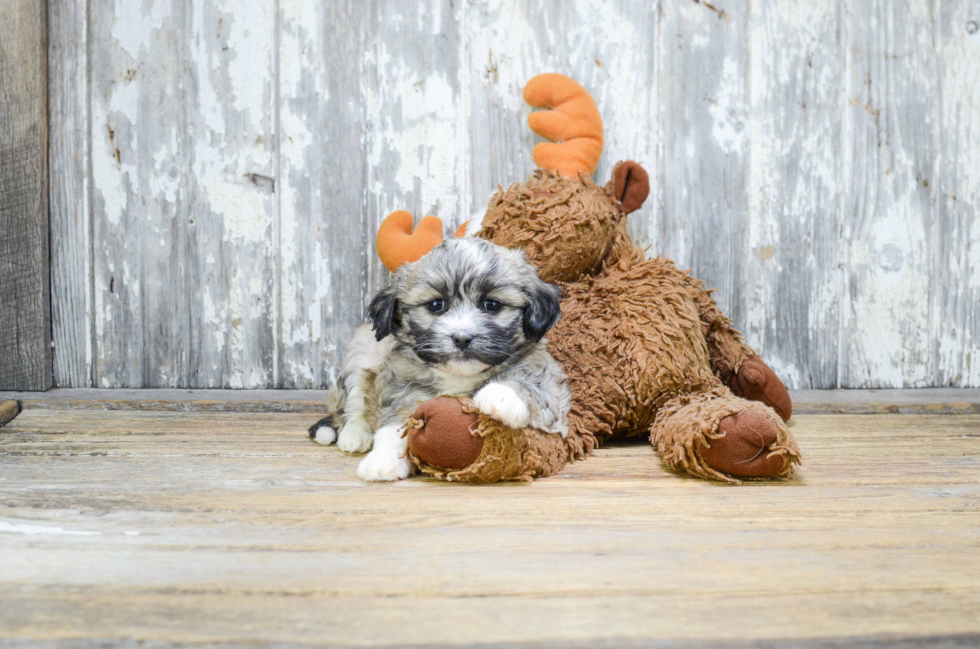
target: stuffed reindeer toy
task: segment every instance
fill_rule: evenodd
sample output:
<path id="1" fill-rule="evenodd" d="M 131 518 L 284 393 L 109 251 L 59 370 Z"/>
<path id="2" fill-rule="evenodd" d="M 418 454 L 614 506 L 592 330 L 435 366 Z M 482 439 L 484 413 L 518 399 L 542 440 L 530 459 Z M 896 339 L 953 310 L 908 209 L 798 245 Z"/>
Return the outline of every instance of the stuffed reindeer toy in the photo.
<path id="1" fill-rule="evenodd" d="M 603 125 L 597 106 L 585 88 L 560 74 L 543 74 L 529 81 L 523 96 L 532 107 L 544 109 L 528 116 L 530 129 L 551 142 L 538 143 L 532 154 L 538 167 L 527 180 L 499 190 L 491 199 L 482 223 L 463 225 L 456 235 L 479 237 L 504 247 L 522 250 L 544 280 L 561 286 L 561 318 L 548 334 L 548 350 L 564 371 L 572 397 L 566 436 L 529 427 L 515 428 L 480 412 L 470 399 L 443 396 L 420 403 L 407 428 L 409 461 L 421 472 L 447 481 L 471 482 L 524 481 L 556 474 L 570 461 L 585 459 L 597 445 L 611 439 L 646 435 L 667 466 L 699 477 L 732 483 L 753 479 L 790 476 L 801 455 L 785 424 L 793 408 L 784 384 L 744 341 L 701 282 L 663 257 L 648 259 L 626 231 L 627 216 L 641 207 L 650 191 L 647 172 L 634 161 L 619 162 L 606 185 L 595 185 L 591 178 L 603 149 Z M 378 235 L 378 253 L 390 268 L 418 259 L 442 240 L 442 223 L 429 216 L 412 233 L 412 219 L 402 212 L 386 221 Z"/>

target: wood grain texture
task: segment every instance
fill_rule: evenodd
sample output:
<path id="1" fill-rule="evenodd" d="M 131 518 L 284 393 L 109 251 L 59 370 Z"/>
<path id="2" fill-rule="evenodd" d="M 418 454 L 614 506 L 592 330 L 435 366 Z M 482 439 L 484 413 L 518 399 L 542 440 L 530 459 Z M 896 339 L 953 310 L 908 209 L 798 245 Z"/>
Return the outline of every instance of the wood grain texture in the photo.
<path id="1" fill-rule="evenodd" d="M 756 263 L 744 253 L 748 232 L 749 104 L 749 16 L 747 3 L 664 2 L 662 6 L 664 25 L 664 73 L 661 79 L 664 115 L 665 157 L 663 181 L 664 211 L 658 229 L 657 253 L 674 259 L 680 268 L 690 269 L 710 287 L 718 289 L 714 296 L 722 309 L 741 326 L 745 315 L 744 294 L 748 288 L 743 282 L 746 265 Z"/>
<path id="2" fill-rule="evenodd" d="M 270 384 L 274 349 L 273 319 L 274 235 L 273 218 L 275 129 L 273 97 L 275 18 L 267 2 L 242 7 L 230 0 L 217 0 L 190 4 L 160 0 L 144 3 L 91 4 L 91 57 L 100 63 L 92 66 L 92 139 L 95 252 L 95 314 L 94 386 L 109 387 L 130 385 L 150 387 L 239 387 Z"/>
<path id="3" fill-rule="evenodd" d="M 326 414 L 327 391 L 301 390 L 227 390 L 138 389 L 56 388 L 42 393 L 30 392 L 0 392 L 0 400 L 19 402 L 24 409 L 123 410 L 188 412 L 228 412 L 307 413 L 311 424 Z M 980 403 L 980 395 L 976 395 L 976 400 Z"/>
<path id="4" fill-rule="evenodd" d="M 44 392 L 0 392 L 0 400 L 17 401 L 24 409 L 131 410 L 192 412 L 254 412 L 309 413 L 322 416 L 328 399 L 326 391 L 308 390 L 219 390 L 57 388 Z M 790 390 L 794 415 L 815 414 L 980 414 L 980 389 L 960 388 L 917 388 L 881 390 Z"/>
<path id="5" fill-rule="evenodd" d="M 764 351 L 767 363 L 790 385 L 822 387 L 838 385 L 841 293 L 843 289 L 840 246 L 842 210 L 840 192 L 842 165 L 840 146 L 843 103 L 844 45 L 841 41 L 841 8 L 836 0 L 752 3 L 748 37 L 749 55 L 750 118 L 747 125 L 750 151 L 747 218 L 736 214 L 736 221 L 744 221 L 747 231 L 740 250 L 744 310 L 739 324 L 756 347 Z"/>
<path id="6" fill-rule="evenodd" d="M 89 57 L 91 61 L 90 150 L 92 172 L 93 320 L 92 385 L 105 387 L 126 384 L 153 385 L 160 374 L 175 376 L 183 365 L 176 342 L 189 339 L 187 320 L 181 321 L 179 302 L 187 297 L 182 279 L 185 269 L 181 232 L 188 219 L 189 207 L 179 192 L 184 161 L 180 150 L 183 110 L 181 92 L 183 15 L 172 15 L 170 6 L 161 0 L 146 7 L 156 13 L 143 14 L 142 3 L 89 3 Z M 148 187 L 152 176 L 155 188 Z"/>
<path id="7" fill-rule="evenodd" d="M 308 415 L 26 410 L 0 433 L 0 543 L 5 561 L 0 580 L 0 639 L 51 643 L 61 638 L 159 642 L 306 643 L 341 645 L 544 643 L 634 643 L 654 641 L 872 639 L 908 642 L 975 637 L 980 631 L 980 556 L 975 552 L 979 517 L 980 416 L 799 416 L 792 426 L 807 460 L 795 480 L 730 487 L 676 475 L 666 470 L 646 443 L 611 446 L 557 476 L 528 485 L 459 486 L 419 479 L 384 485 L 367 485 L 353 478 L 357 459 L 309 442 L 304 431 Z"/>
<path id="8" fill-rule="evenodd" d="M 86 38 L 79 23 L 87 0 L 71 0 L 52 17 L 52 113 L 61 122 L 53 137 L 55 377 L 58 386 L 322 388 L 334 382 L 344 348 L 370 297 L 389 276 L 375 257 L 373 242 L 379 221 L 396 208 L 440 216 L 449 229 L 482 210 L 491 192 L 531 173 L 533 143 L 520 90 L 532 75 L 551 70 L 574 76 L 594 94 L 606 125 L 606 149 L 595 178 L 604 183 L 618 159 L 639 160 L 652 175 L 651 197 L 628 221 L 635 239 L 704 279 L 750 341 L 793 388 L 980 386 L 980 234 L 976 216 L 980 139 L 976 101 L 980 16 L 971 0 L 758 2 L 667 0 L 597 4 L 588 0 L 541 4 L 518 0 L 416 3 L 290 0 L 245 7 L 232 0 L 90 3 L 91 24 Z M 87 145 L 76 129 L 90 119 L 91 171 L 75 164 Z M 86 59 L 92 62 L 91 102 L 78 78 Z M 92 214 L 83 215 L 89 190 Z"/>
<path id="9" fill-rule="evenodd" d="M 940 2 L 937 15 L 939 115 L 937 119 L 940 157 L 939 180 L 935 193 L 937 213 L 936 232 L 932 253 L 934 288 L 932 319 L 937 383 L 943 385 L 980 385 L 980 237 L 980 90 L 980 8 L 975 3 L 958 0 Z"/>
<path id="10" fill-rule="evenodd" d="M 244 3 L 234 0 L 194 1 L 189 23 L 186 81 L 186 142 L 189 164 L 185 171 L 190 220 L 184 238 L 187 267 L 183 274 L 190 334 L 186 347 L 186 368 L 183 381 L 160 379 L 159 386 L 238 388 L 271 384 L 275 345 L 273 288 L 277 265 L 274 215 L 276 166 L 275 87 L 276 26 L 273 3 Z"/>
<path id="11" fill-rule="evenodd" d="M 92 386 L 92 258 L 90 192 L 88 58 L 87 0 L 60 0 L 48 4 L 48 26 L 49 156 L 51 161 L 50 182 L 51 271 L 53 358 L 55 385 Z"/>
<path id="12" fill-rule="evenodd" d="M 914 388 L 910 389 L 866 390 L 791 390 L 794 414 L 980 414 L 980 390 L 959 388 Z"/>
<path id="13" fill-rule="evenodd" d="M 48 195 L 47 42 L 46 2 L 39 0 L 14 0 L 4 5 L 4 18 L 0 23 L 0 389 L 43 390 L 51 386 L 52 377 L 50 347 L 51 333 L 50 310 Z"/>
<path id="14" fill-rule="evenodd" d="M 373 229 L 379 221 L 366 213 L 367 169 L 364 157 L 363 54 L 368 24 L 368 4 L 355 2 L 314 3 L 289 1 L 280 3 L 280 75 L 278 83 L 279 140 L 281 144 L 278 199 L 281 249 L 278 305 L 276 384 L 296 388 L 325 386 L 334 383 L 344 349 L 355 327 L 364 320 L 365 297 L 369 290 Z"/>
<path id="15" fill-rule="evenodd" d="M 844 222 L 844 266 L 849 270 L 844 295 L 839 351 L 843 359 L 841 383 L 852 387 L 883 387 L 899 384 L 910 387 L 934 385 L 936 368 L 931 321 L 938 280 L 931 272 L 932 246 L 936 236 L 936 203 L 938 103 L 935 15 L 933 3 L 862 2 L 845 2 L 845 10 L 851 17 L 845 37 L 850 60 L 845 81 L 849 104 L 844 119 L 846 218 Z"/>

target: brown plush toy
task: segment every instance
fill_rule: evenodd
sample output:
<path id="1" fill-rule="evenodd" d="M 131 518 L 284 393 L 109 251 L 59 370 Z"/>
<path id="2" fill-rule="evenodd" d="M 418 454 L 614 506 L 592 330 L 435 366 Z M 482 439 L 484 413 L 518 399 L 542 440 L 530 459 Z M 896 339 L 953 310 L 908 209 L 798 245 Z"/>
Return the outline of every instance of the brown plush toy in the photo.
<path id="1" fill-rule="evenodd" d="M 573 397 L 568 438 L 529 429 L 513 429 L 477 413 L 468 400 L 443 397 L 419 405 L 409 431 L 409 455 L 420 471 L 445 480 L 475 482 L 531 479 L 556 474 L 569 461 L 585 458 L 598 443 L 615 438 L 646 435 L 667 464 L 697 476 L 734 483 L 740 479 L 788 476 L 801 457 L 783 421 L 791 416 L 791 400 L 782 382 L 742 339 L 701 282 L 663 258 L 648 259 L 626 232 L 626 215 L 640 207 L 649 193 L 648 173 L 636 162 L 620 162 L 605 187 L 589 180 L 601 153 L 604 130 L 594 100 L 579 84 L 562 75 L 545 74 L 531 80 L 523 95 L 532 106 L 549 110 L 532 113 L 528 121 L 535 132 L 555 142 L 536 146 L 533 156 L 539 167 L 528 181 L 500 190 L 491 200 L 479 236 L 505 247 L 522 248 L 546 281 L 559 282 L 563 290 L 562 317 L 549 334 L 549 350 L 566 371 Z"/>

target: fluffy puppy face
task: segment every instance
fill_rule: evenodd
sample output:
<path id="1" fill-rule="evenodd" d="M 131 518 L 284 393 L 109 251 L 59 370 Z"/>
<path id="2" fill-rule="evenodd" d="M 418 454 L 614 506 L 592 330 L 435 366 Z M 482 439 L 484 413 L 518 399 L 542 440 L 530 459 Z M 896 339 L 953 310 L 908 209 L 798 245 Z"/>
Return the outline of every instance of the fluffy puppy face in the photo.
<path id="1" fill-rule="evenodd" d="M 424 363 L 455 376 L 474 376 L 506 361 L 524 356 L 556 322 L 560 314 L 558 286 L 543 282 L 520 250 L 510 250 L 481 239 L 466 237 L 444 241 L 418 261 L 400 267 L 391 286 L 379 292 L 372 301 L 369 310 L 377 340 L 392 335 Z"/>

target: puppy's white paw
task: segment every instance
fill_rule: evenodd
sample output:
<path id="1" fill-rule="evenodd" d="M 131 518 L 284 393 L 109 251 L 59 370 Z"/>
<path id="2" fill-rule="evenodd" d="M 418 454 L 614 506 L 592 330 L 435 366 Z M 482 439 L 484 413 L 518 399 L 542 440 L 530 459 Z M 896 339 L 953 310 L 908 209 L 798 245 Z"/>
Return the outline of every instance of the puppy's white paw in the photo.
<path id="1" fill-rule="evenodd" d="M 330 445 L 336 440 L 337 436 L 336 430 L 330 426 L 320 426 L 315 431 L 313 441 L 323 445 Z"/>
<path id="2" fill-rule="evenodd" d="M 337 444 L 341 451 L 348 453 L 362 453 L 370 450 L 373 442 L 373 436 L 371 431 L 365 422 L 356 419 L 346 423 L 341 430 L 338 437 Z"/>
<path id="3" fill-rule="evenodd" d="M 364 481 L 393 481 L 407 478 L 411 471 L 411 462 L 405 457 L 401 457 L 397 450 L 386 448 L 379 448 L 369 453 L 359 464 L 357 470 L 357 476 Z"/>
<path id="4" fill-rule="evenodd" d="M 478 391 L 473 400 L 475 406 L 484 414 L 513 428 L 522 428 L 528 424 L 530 416 L 529 407 L 513 388 L 501 383 L 491 382 Z"/>

